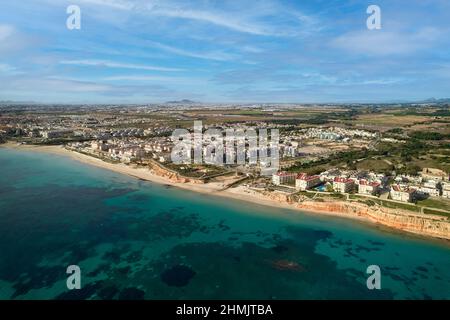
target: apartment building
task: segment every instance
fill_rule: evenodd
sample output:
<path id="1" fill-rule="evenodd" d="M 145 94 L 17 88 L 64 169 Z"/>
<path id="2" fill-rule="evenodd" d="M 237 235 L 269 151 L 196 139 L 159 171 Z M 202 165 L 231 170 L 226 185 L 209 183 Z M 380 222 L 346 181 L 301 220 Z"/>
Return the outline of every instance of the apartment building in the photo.
<path id="1" fill-rule="evenodd" d="M 366 180 L 362 179 L 358 181 L 358 192 L 359 194 L 368 195 L 375 195 L 379 192 L 381 184 L 378 182 L 370 182 Z"/>
<path id="2" fill-rule="evenodd" d="M 316 175 L 312 176 L 310 176 L 304 173 L 300 173 L 296 178 L 295 182 L 295 186 L 297 190 L 299 190 L 304 191 L 312 188 L 320 184 L 321 182 L 320 176 Z"/>
<path id="3" fill-rule="evenodd" d="M 450 182 L 443 182 L 442 185 L 442 197 L 449 199 L 450 199 Z"/>
<path id="4" fill-rule="evenodd" d="M 354 189 L 354 180 L 346 178 L 339 177 L 335 177 L 333 181 L 333 188 L 335 192 L 343 193 L 347 193 Z"/>
<path id="5" fill-rule="evenodd" d="M 278 185 L 290 183 L 294 183 L 297 175 L 296 173 L 282 172 L 278 172 L 272 175 L 272 180 L 273 184 Z"/>
<path id="6" fill-rule="evenodd" d="M 404 187 L 397 185 L 392 185 L 390 191 L 390 196 L 392 200 L 400 201 L 405 202 L 413 202 L 415 198 L 416 194 L 417 191 L 415 189 L 408 187 Z"/>

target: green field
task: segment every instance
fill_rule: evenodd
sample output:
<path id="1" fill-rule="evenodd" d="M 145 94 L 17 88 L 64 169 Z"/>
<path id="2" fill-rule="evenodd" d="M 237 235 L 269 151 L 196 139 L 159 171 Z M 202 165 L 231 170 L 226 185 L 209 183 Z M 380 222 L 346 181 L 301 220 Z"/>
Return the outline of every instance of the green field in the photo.
<path id="1" fill-rule="evenodd" d="M 441 199 L 429 198 L 427 199 L 418 201 L 417 204 L 424 207 L 429 207 L 434 208 L 441 209 L 445 210 L 450 211 L 450 200 L 446 199 Z"/>
<path id="2" fill-rule="evenodd" d="M 430 209 L 426 209 L 425 207 L 424 212 L 426 214 L 431 214 L 435 215 L 444 216 L 450 218 L 450 214 L 448 213 L 443 212 Z"/>
<path id="3" fill-rule="evenodd" d="M 354 200 L 358 200 L 369 205 L 373 205 L 373 203 L 375 203 L 383 206 L 388 208 L 397 209 L 401 209 L 416 212 L 420 212 L 420 207 L 417 206 L 413 204 L 401 203 L 394 202 L 381 200 L 382 199 L 363 197 L 365 196 L 354 195 L 350 195 L 349 198 Z"/>

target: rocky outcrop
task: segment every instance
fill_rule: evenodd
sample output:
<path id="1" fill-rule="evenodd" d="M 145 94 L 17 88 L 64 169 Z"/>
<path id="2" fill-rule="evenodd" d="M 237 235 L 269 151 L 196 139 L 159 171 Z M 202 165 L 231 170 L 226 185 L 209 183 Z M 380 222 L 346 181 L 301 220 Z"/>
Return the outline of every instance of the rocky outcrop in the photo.
<path id="1" fill-rule="evenodd" d="M 450 221 L 444 217 L 421 214 L 411 214 L 387 212 L 384 210 L 379 210 L 377 211 L 369 211 L 368 216 L 377 222 L 391 227 L 411 232 L 450 240 Z"/>
<path id="2" fill-rule="evenodd" d="M 151 164 L 151 172 L 155 174 L 156 175 L 163 177 L 171 181 L 171 182 L 180 183 L 187 183 L 202 184 L 206 182 L 202 179 L 200 179 L 182 176 L 178 173 L 174 171 L 164 168 L 162 166 L 155 164 Z"/>
<path id="3" fill-rule="evenodd" d="M 297 203 L 296 207 L 306 210 L 317 211 L 332 213 L 343 216 L 348 216 L 361 218 L 390 227 L 418 234 L 430 236 L 450 240 L 450 222 L 448 218 L 443 216 L 413 213 L 405 210 L 387 208 L 378 205 L 370 206 L 360 203 L 337 201 L 325 201 L 321 202 L 309 200 Z"/>
<path id="4" fill-rule="evenodd" d="M 288 194 L 283 193 L 279 192 L 275 192 L 263 191 L 262 194 L 267 198 L 273 201 L 276 201 L 282 203 L 292 203 L 291 196 Z"/>

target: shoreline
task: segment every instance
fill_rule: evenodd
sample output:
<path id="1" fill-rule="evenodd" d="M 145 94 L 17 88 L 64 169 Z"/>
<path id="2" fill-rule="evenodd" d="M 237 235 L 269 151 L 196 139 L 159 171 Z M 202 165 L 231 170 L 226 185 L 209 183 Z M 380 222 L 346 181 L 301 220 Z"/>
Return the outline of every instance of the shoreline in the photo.
<path id="1" fill-rule="evenodd" d="M 7 143 L 0 146 L 6 148 L 36 151 L 54 154 L 58 155 L 67 156 L 82 163 L 94 166 L 127 175 L 128 176 L 146 181 L 157 183 L 163 185 L 167 185 L 182 189 L 209 195 L 231 198 L 243 201 L 280 208 L 281 207 L 286 209 L 297 210 L 290 204 L 268 199 L 253 192 L 242 194 L 244 192 L 234 192 L 230 189 L 224 190 L 220 190 L 225 186 L 221 183 L 216 182 L 204 184 L 199 184 L 188 182 L 175 182 L 167 178 L 152 173 L 149 169 L 133 167 L 122 163 L 115 164 L 106 162 L 97 158 L 73 151 L 67 149 L 61 146 L 18 145 L 14 143 Z"/>
<path id="2" fill-rule="evenodd" d="M 288 209 L 314 216 L 320 215 L 352 220 L 356 222 L 363 223 L 372 227 L 381 228 L 400 234 L 414 235 L 420 238 L 448 241 L 447 239 L 420 232 L 414 232 L 400 228 L 389 226 L 364 216 L 322 210 L 311 208 L 304 209 L 292 203 L 278 199 L 270 198 L 264 195 L 240 186 L 224 190 L 221 190 L 224 184 L 217 182 L 202 184 L 198 184 L 190 182 L 176 182 L 151 172 L 151 170 L 146 168 L 137 168 L 121 163 L 113 164 L 94 157 L 66 149 L 61 145 L 50 146 L 28 145 L 21 145 L 10 142 L 4 144 L 0 144 L 0 148 L 4 148 L 35 151 L 53 154 L 62 156 L 66 156 L 76 161 L 89 165 L 108 170 L 146 181 L 190 191 L 223 198 L 233 199 L 250 203 L 281 209 Z"/>

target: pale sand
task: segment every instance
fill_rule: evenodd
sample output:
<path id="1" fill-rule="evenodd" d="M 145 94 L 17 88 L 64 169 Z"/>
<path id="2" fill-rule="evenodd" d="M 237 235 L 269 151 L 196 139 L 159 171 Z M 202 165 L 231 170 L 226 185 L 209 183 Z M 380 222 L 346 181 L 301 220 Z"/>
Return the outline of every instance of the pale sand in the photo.
<path id="1" fill-rule="evenodd" d="M 54 154 L 66 156 L 83 163 L 106 169 L 140 179 L 166 185 L 175 186 L 181 188 L 204 193 L 212 193 L 223 188 L 223 184 L 221 183 L 196 184 L 192 183 L 180 183 L 174 182 L 166 178 L 153 174 L 149 169 L 135 167 L 121 163 L 117 164 L 109 163 L 97 158 L 74 151 L 69 150 L 61 146 L 48 146 L 26 145 L 17 145 L 19 144 L 9 142 L 0 146 L 3 147 L 17 149 L 23 149 Z"/>
<path id="2" fill-rule="evenodd" d="M 144 168 L 139 168 L 124 164 L 117 164 L 109 163 L 97 158 L 66 149 L 61 146 L 48 146 L 26 145 L 20 145 L 9 142 L 0 146 L 3 147 L 17 149 L 23 149 L 49 153 L 66 156 L 83 163 L 106 169 L 123 174 L 144 180 L 160 184 L 172 186 L 196 192 L 235 199 L 278 208 L 292 209 L 305 212 L 291 204 L 270 199 L 259 193 L 240 186 L 220 191 L 225 185 L 217 182 L 204 184 L 186 183 L 181 183 L 172 181 L 164 177 L 159 176 Z M 337 214 L 329 213 L 331 214 L 340 216 Z"/>

